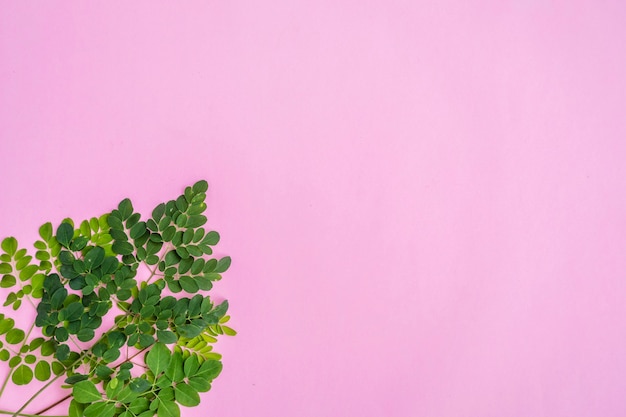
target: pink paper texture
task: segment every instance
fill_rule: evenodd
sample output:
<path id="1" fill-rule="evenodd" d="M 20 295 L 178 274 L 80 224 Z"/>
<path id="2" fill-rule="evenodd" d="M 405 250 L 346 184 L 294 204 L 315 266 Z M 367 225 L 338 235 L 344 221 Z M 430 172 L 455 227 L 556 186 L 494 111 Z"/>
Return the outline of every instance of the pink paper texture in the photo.
<path id="1" fill-rule="evenodd" d="M 0 9 L 0 237 L 14 235 L 26 246 L 35 241 L 38 225 L 70 216 L 79 220 L 109 211 L 124 197 L 132 198 L 137 209 L 147 214 L 155 204 L 178 195 L 185 186 L 203 177 L 209 181 L 209 226 L 222 234 L 218 255 L 231 254 L 234 265 L 212 292 L 217 299 L 228 298 L 238 336 L 218 343 L 225 369 L 199 407 L 183 410 L 183 416 L 282 417 L 622 417 L 626 415 L 626 29 L 626 3 L 619 1 L 522 1 L 268 0 L 264 1 L 106 2 L 2 1 Z M 29 393 L 13 386 L 0 401 L 0 408 L 14 410 Z M 40 404 L 54 402 L 56 391 L 42 398 Z"/>

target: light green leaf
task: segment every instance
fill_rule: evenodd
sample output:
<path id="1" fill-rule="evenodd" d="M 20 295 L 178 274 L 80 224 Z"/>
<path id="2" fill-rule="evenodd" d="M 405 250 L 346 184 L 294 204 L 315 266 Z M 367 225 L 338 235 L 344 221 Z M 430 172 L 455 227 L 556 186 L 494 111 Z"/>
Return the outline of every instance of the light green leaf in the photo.
<path id="1" fill-rule="evenodd" d="M 47 242 L 51 240 L 52 236 L 53 228 L 51 223 L 49 222 L 48 222 L 44 224 L 39 228 L 39 234 L 42 239 Z"/>
<path id="2" fill-rule="evenodd" d="M 21 365 L 15 369 L 12 375 L 12 381 L 17 385 L 25 385 L 31 382 L 33 378 L 33 372 L 29 366 L 25 365 Z"/>
<path id="3" fill-rule="evenodd" d="M 84 403 L 84 404 L 93 402 L 98 401 L 102 399 L 102 395 L 97 389 L 95 385 L 89 380 L 79 382 L 73 386 L 72 394 L 75 400 L 80 403 Z"/>
<path id="4" fill-rule="evenodd" d="M 8 237 L 4 239 L 0 245 L 3 251 L 9 255 L 10 256 L 12 256 L 16 254 L 18 244 L 16 239 L 13 237 Z"/>
<path id="5" fill-rule="evenodd" d="M 0 287 L 4 288 L 8 288 L 13 287 L 16 283 L 16 279 L 13 275 L 7 274 L 8 275 L 4 275 L 0 281 Z"/>
<path id="6" fill-rule="evenodd" d="M 47 362 L 42 360 L 43 361 L 39 361 L 35 367 L 35 376 L 37 380 L 42 381 L 46 381 L 50 378 L 51 374 L 51 371 L 50 366 Z"/>
<path id="7" fill-rule="evenodd" d="M 68 417 L 83 417 L 84 413 L 83 415 L 84 406 L 76 401 L 76 400 L 72 399 L 70 403 L 68 413 Z"/>
<path id="8" fill-rule="evenodd" d="M 19 343 L 23 341 L 25 337 L 25 334 L 23 330 L 16 328 L 11 328 L 6 335 L 6 342 L 14 345 Z"/>

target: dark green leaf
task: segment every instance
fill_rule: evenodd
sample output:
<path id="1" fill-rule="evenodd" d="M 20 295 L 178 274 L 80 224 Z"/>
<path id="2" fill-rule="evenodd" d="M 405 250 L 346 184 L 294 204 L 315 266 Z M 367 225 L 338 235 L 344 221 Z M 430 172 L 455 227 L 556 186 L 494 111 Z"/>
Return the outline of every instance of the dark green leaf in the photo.
<path id="1" fill-rule="evenodd" d="M 85 269 L 89 271 L 93 270 L 101 265 L 105 257 L 105 253 L 103 248 L 99 247 L 94 247 L 85 255 L 84 259 Z"/>
<path id="2" fill-rule="evenodd" d="M 112 246 L 112 250 L 116 253 L 122 255 L 129 255 L 133 253 L 134 249 L 133 245 L 127 242 L 121 241 L 115 241 Z"/>
<path id="3" fill-rule="evenodd" d="M 142 221 L 141 221 L 137 223 L 130 229 L 130 236 L 132 239 L 136 239 L 142 236 L 143 236 L 146 231 L 146 223 Z"/>
<path id="4" fill-rule="evenodd" d="M 192 186 L 192 189 L 195 194 L 200 193 L 205 193 L 208 189 L 208 185 L 207 181 L 203 180 L 201 180 L 197 182 Z"/>
<path id="5" fill-rule="evenodd" d="M 220 234 L 214 231 L 210 231 L 210 232 L 206 234 L 202 241 L 203 244 L 212 246 L 216 245 L 219 242 L 220 238 Z"/>
<path id="6" fill-rule="evenodd" d="M 189 293 L 196 293 L 199 289 L 198 283 L 191 277 L 189 276 L 184 276 L 180 277 L 179 282 L 183 290 Z"/>
<path id="7" fill-rule="evenodd" d="M 133 213 L 133 208 L 132 203 L 130 199 L 126 198 L 119 203 L 118 209 L 121 216 L 122 220 L 125 220 L 129 218 Z"/>
<path id="8" fill-rule="evenodd" d="M 69 246 L 74 234 L 74 230 L 72 225 L 68 223 L 64 222 L 57 228 L 57 240 L 63 247 L 69 248 Z"/>
<path id="9" fill-rule="evenodd" d="M 78 331 L 77 336 L 78 340 L 82 342 L 87 342 L 93 339 L 95 336 L 94 330 L 85 328 Z"/>
<path id="10" fill-rule="evenodd" d="M 78 236 L 72 243 L 70 249 L 73 251 L 79 251 L 83 250 L 86 246 L 89 240 L 86 237 L 82 236 Z"/>
<path id="11" fill-rule="evenodd" d="M 231 258 L 228 256 L 221 258 L 218 262 L 214 272 L 218 273 L 222 273 L 224 272 L 230 267 L 231 263 Z"/>
<path id="12" fill-rule="evenodd" d="M 186 224 L 184 225 L 188 228 L 195 228 L 204 225 L 207 221 L 207 220 L 206 216 L 202 215 L 191 215 L 187 220 Z"/>

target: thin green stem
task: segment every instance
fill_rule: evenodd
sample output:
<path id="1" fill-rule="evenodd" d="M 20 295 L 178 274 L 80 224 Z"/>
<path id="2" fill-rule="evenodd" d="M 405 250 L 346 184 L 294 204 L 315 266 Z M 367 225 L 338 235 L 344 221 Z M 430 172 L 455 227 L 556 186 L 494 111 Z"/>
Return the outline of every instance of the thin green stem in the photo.
<path id="1" fill-rule="evenodd" d="M 62 403 L 68 399 L 71 398 L 72 394 L 69 394 L 54 403 L 39 411 L 37 414 L 39 416 L 49 410 L 58 405 Z M 116 365 L 114 368 L 118 368 L 119 367 L 124 363 L 128 362 L 146 350 L 148 348 L 143 348 L 124 361 Z M 38 392 L 37 394 L 34 395 L 38 395 Z M 21 411 L 23 410 L 18 410 Z"/>
<path id="2" fill-rule="evenodd" d="M 41 416 L 30 414 L 22 413 L 20 413 L 16 416 L 29 417 L 41 417 Z M 11 415 L 16 415 L 15 413 L 11 411 L 1 410 L 0 409 L 0 414 Z M 69 417 L 67 416 L 45 416 L 48 417 Z"/>
<path id="3" fill-rule="evenodd" d="M 21 350 L 22 348 L 26 343 L 35 326 L 35 322 L 33 322 L 30 328 L 26 334 L 18 352 L 16 352 L 11 349 L 9 349 L 19 357 L 22 355 Z M 14 368 L 11 368 L 7 374 L 0 388 L 0 397 L 1 397 L 5 390 Z"/>
<path id="4" fill-rule="evenodd" d="M 55 382 L 63 376 L 65 376 L 65 373 L 61 373 L 61 374 L 57 376 L 47 383 L 41 388 L 15 412 L 12 416 L 13 417 L 17 417 L 32 401 L 46 389 Z M 82 359 L 82 354 L 80 358 L 79 360 Z"/>
<path id="5" fill-rule="evenodd" d="M 148 267 L 148 268 L 151 272 L 151 275 L 147 278 L 146 283 L 149 283 L 152 278 L 156 275 L 156 272 L 160 263 L 164 258 L 167 253 L 172 249 L 172 245 L 168 244 L 167 248 L 164 250 L 159 259 L 153 270 Z"/>

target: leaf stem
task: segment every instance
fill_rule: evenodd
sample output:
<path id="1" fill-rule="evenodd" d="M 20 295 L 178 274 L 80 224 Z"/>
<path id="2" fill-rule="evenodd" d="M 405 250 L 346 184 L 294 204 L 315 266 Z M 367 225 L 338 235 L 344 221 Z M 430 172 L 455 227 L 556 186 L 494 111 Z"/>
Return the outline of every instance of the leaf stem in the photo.
<path id="1" fill-rule="evenodd" d="M 68 399 L 71 398 L 72 394 L 69 394 L 54 403 L 39 411 L 36 415 L 40 415 L 45 412 L 62 403 Z M 114 368 L 118 368 L 119 367 L 124 363 L 128 362 L 146 350 L 148 348 L 143 348 L 137 352 L 127 359 L 115 366 Z M 22 411 L 23 408 L 18 411 Z M 37 394 L 34 395 L 38 395 L 38 392 Z M 16 416 L 15 414 L 14 417 Z"/>
<path id="2" fill-rule="evenodd" d="M 18 416 L 27 417 L 41 417 L 37 415 L 22 413 L 20 413 L 16 415 Z M 0 409 L 0 414 L 11 415 L 15 415 L 15 413 L 11 411 L 1 410 Z M 67 416 L 45 416 L 48 417 L 69 417 Z"/>

